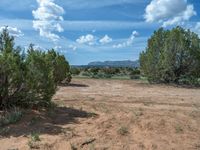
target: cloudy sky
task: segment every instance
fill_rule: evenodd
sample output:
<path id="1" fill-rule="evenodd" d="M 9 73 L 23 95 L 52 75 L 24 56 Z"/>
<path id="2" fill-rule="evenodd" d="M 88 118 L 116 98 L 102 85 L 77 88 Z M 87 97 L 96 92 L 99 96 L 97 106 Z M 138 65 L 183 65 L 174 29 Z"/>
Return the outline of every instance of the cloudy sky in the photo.
<path id="1" fill-rule="evenodd" d="M 137 60 L 140 52 L 146 48 L 147 40 L 157 28 L 162 27 L 168 29 L 178 25 L 188 28 L 200 35 L 200 0 L 16 0 L 0 0 L 0 32 L 5 26 L 9 26 L 8 29 L 12 35 L 16 37 L 16 45 L 26 48 L 30 43 L 34 43 L 36 47 L 46 50 L 50 48 L 54 48 L 61 53 L 64 54 L 71 64 L 76 65 L 82 65 L 92 61 L 117 60 Z"/>

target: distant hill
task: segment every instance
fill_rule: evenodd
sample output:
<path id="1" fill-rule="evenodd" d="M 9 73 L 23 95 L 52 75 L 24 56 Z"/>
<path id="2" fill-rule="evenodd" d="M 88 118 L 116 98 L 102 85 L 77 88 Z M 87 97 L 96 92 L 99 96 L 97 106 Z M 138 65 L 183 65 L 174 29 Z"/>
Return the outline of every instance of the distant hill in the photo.
<path id="1" fill-rule="evenodd" d="M 100 62 L 102 61 L 91 62 L 87 65 L 89 66 L 93 66 L 104 67 L 139 67 L 139 62 L 138 60 L 134 61 L 126 60 L 124 61 L 108 61 Z"/>

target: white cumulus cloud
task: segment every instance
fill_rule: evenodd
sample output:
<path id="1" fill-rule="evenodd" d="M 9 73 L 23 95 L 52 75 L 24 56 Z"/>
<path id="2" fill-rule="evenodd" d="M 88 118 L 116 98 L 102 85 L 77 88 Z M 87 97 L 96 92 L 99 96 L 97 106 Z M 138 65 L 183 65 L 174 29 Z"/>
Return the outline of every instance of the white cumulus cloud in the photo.
<path id="1" fill-rule="evenodd" d="M 139 35 L 140 34 L 136 31 L 133 31 L 131 35 L 125 42 L 113 45 L 113 48 L 122 48 L 130 46 L 133 44 L 135 37 Z"/>
<path id="2" fill-rule="evenodd" d="M 41 36 L 45 37 L 53 41 L 57 41 L 60 37 L 54 32 L 63 32 L 64 30 L 61 26 L 60 22 L 63 21 L 63 17 L 62 16 L 64 13 L 65 12 L 63 8 L 54 3 L 54 0 L 37 0 L 39 7 L 38 6 L 37 10 L 33 10 L 32 13 L 35 20 L 33 22 L 33 28 L 39 31 Z"/>
<path id="3" fill-rule="evenodd" d="M 82 44 L 94 45 L 96 40 L 95 38 L 96 37 L 91 34 L 88 34 L 84 36 L 80 36 L 76 41 L 77 43 Z"/>
<path id="4" fill-rule="evenodd" d="M 106 35 L 101 39 L 98 41 L 102 44 L 106 44 L 112 42 L 112 38 L 107 35 Z"/>
<path id="5" fill-rule="evenodd" d="M 162 23 L 164 27 L 171 25 L 179 25 L 184 23 L 184 22 L 189 20 L 192 16 L 196 15 L 196 13 L 194 9 L 194 6 L 190 4 L 188 4 L 187 0 L 152 0 L 150 4 L 146 7 L 144 18 L 145 18 L 146 22 L 158 22 Z"/>
<path id="6" fill-rule="evenodd" d="M 22 31 L 15 27 L 7 27 L 4 26 L 0 27 L 0 32 L 2 32 L 6 27 L 8 31 L 11 36 L 18 37 L 23 36 L 23 35 Z"/>
<path id="7" fill-rule="evenodd" d="M 78 50 L 76 49 L 78 48 L 74 45 L 69 45 L 69 49 L 73 50 L 74 51 Z"/>

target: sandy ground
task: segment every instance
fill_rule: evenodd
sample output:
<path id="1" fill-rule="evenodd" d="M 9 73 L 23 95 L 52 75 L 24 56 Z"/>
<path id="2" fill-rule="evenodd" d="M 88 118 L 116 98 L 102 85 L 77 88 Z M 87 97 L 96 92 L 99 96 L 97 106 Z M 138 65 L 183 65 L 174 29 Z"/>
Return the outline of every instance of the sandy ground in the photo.
<path id="1" fill-rule="evenodd" d="M 162 85 L 151 85 L 140 82 L 142 81 L 114 80 L 73 79 L 71 86 L 60 87 L 53 99 L 59 106 L 49 111 L 33 112 L 25 112 L 22 120 L 18 123 L 14 125 L 10 125 L 0 137 L 0 150 L 25 150 L 31 147 L 43 150 L 73 150 L 77 149 L 90 150 L 138 150 L 142 149 L 153 150 L 181 150 L 200 149 L 200 89 L 194 89 L 184 88 Z M 31 133 L 39 133 L 40 141 L 34 143 L 31 139 Z"/>

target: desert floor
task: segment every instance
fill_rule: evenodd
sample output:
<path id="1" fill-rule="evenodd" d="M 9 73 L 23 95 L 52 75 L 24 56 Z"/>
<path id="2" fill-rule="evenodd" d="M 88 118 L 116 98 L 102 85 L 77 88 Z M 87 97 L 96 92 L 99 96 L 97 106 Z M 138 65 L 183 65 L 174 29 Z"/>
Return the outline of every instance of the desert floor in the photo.
<path id="1" fill-rule="evenodd" d="M 4 129 L 0 136 L 0 150 L 25 150 L 31 148 L 45 150 L 73 150 L 77 149 L 90 150 L 138 150 L 142 149 L 155 150 L 181 150 L 200 149 L 200 89 L 175 87 L 176 86 L 158 85 L 150 85 L 141 81 L 121 80 L 106 80 L 84 79 L 73 79 L 72 83 L 68 86 L 59 87 L 57 92 L 53 99 L 57 105 L 48 110 L 38 111 L 24 111 L 23 118 L 16 124 L 10 125 Z M 38 134 L 41 140 L 34 142 L 30 133 Z"/>

